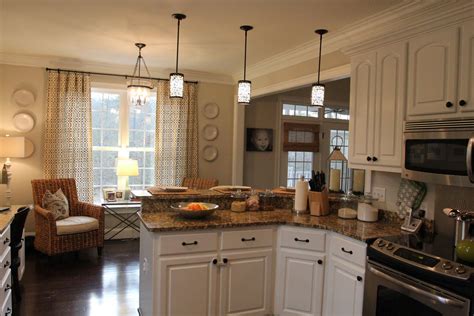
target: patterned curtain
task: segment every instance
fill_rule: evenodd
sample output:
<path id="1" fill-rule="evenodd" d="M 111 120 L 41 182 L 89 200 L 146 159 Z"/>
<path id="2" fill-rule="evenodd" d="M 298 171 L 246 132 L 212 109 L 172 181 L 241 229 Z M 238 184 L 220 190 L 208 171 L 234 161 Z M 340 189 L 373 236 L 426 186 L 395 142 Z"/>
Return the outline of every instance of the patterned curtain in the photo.
<path id="1" fill-rule="evenodd" d="M 191 83 L 185 83 L 183 99 L 169 99 L 169 81 L 160 80 L 153 83 L 157 88 L 156 123 L 155 160 L 155 181 L 156 185 L 180 185 L 184 177 L 198 177 L 198 120 L 197 97 L 197 84 Z"/>
<path id="2" fill-rule="evenodd" d="M 43 146 L 43 163 L 44 175 L 47 179 L 62 178 L 72 178 L 76 179 L 79 200 L 92 203 L 93 197 L 93 174 L 92 151 L 91 106 L 91 99 L 90 76 L 86 74 L 70 72 L 48 71 L 48 82 L 47 105 Z"/>

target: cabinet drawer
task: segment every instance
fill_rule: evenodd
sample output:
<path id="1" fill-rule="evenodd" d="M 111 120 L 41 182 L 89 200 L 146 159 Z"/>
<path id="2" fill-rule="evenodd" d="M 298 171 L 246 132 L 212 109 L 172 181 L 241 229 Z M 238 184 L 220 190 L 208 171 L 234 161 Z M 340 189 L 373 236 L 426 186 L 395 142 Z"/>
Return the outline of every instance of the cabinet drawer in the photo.
<path id="1" fill-rule="evenodd" d="M 363 267 L 365 266 L 366 258 L 366 245 L 355 241 L 351 241 L 337 236 L 332 236 L 331 239 L 330 254 L 334 255 L 347 261 Z"/>
<path id="2" fill-rule="evenodd" d="M 10 240 L 10 224 L 0 235 L 0 253 L 2 253 L 6 250 L 5 249 L 9 248 Z"/>
<path id="3" fill-rule="evenodd" d="M 9 269 L 1 281 L 0 296 L 0 302 L 4 302 L 8 295 L 11 291 L 11 272 Z"/>
<path id="4" fill-rule="evenodd" d="M 325 243 L 326 233 L 321 231 L 315 230 L 302 229 L 282 228 L 281 231 L 281 246 L 284 247 L 324 252 L 325 250 Z"/>
<path id="5" fill-rule="evenodd" d="M 217 251 L 217 233 L 203 233 L 199 234 L 190 234 L 168 235 L 160 237 L 160 254 L 180 254 L 189 253 L 204 252 Z"/>
<path id="6" fill-rule="evenodd" d="M 260 230 L 256 230 L 234 231 L 223 232 L 222 237 L 221 250 L 237 249 L 241 249 L 261 247 L 271 247 L 273 244 L 273 229 L 262 229 Z"/>
<path id="7" fill-rule="evenodd" d="M 3 302 L 2 303 L 2 312 L 1 316 L 11 316 L 12 314 L 12 290 L 8 290 L 7 294 L 6 292 L 5 294 L 5 298 Z"/>
<path id="8" fill-rule="evenodd" d="M 0 280 L 2 280 L 5 275 L 10 268 L 11 262 L 11 254 L 10 247 L 8 247 L 0 256 Z"/>

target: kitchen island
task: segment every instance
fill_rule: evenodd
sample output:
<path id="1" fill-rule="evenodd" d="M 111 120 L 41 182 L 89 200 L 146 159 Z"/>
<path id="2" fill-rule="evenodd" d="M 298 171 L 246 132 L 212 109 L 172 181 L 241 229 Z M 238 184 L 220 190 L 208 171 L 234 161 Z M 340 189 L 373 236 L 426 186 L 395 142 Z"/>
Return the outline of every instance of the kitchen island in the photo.
<path id="1" fill-rule="evenodd" d="M 201 194 L 193 197 L 145 197 L 142 202 L 140 238 L 140 311 L 142 315 L 227 315 L 304 314 L 315 315 L 350 314 L 357 315 L 362 313 L 362 309 L 367 239 L 400 234 L 399 223 L 384 222 L 370 223 L 340 219 L 334 214 L 322 217 L 315 217 L 308 215 L 295 215 L 288 208 L 271 211 L 262 211 L 235 213 L 229 210 L 229 196 Z M 169 204 L 178 200 L 213 201 L 224 207 L 207 218 L 199 220 L 184 219 L 169 210 Z M 289 205 L 288 197 L 280 197 L 279 206 Z"/>

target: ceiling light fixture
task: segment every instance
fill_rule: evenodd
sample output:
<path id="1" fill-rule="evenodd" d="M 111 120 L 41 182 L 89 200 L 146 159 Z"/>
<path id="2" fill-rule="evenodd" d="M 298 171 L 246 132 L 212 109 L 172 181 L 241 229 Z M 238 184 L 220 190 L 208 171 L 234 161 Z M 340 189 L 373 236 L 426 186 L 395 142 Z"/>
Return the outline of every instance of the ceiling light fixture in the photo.
<path id="1" fill-rule="evenodd" d="M 151 76 L 147 67 L 144 59 L 141 54 L 141 51 L 146 45 L 142 43 L 136 43 L 135 45 L 139 50 L 139 55 L 138 55 L 133 74 L 128 84 L 127 89 L 130 105 L 139 108 L 143 107 L 146 104 L 148 95 L 153 88 Z M 141 72 L 142 62 L 148 76 L 148 79 L 141 77 Z"/>
<path id="2" fill-rule="evenodd" d="M 244 31 L 245 31 L 245 42 L 244 63 L 244 76 L 243 80 L 239 80 L 238 83 L 238 103 L 244 105 L 249 105 L 251 97 L 251 81 L 247 80 L 246 79 L 246 71 L 247 49 L 247 32 L 253 29 L 253 27 L 248 25 L 244 25 L 239 28 Z"/>
<path id="3" fill-rule="evenodd" d="M 325 88 L 324 84 L 320 84 L 321 59 L 322 45 L 322 38 L 324 34 L 328 33 L 328 30 L 324 29 L 318 29 L 314 32 L 320 35 L 319 60 L 318 58 L 318 82 L 312 85 L 311 100 L 311 105 L 314 106 L 324 106 L 324 102 Z"/>
<path id="4" fill-rule="evenodd" d="M 183 98 L 184 90 L 184 76 L 182 73 L 178 73 L 179 44 L 180 26 L 180 21 L 186 18 L 186 15 L 178 13 L 172 15 L 172 17 L 178 20 L 177 25 L 177 39 L 176 62 L 176 71 L 170 74 L 170 98 Z"/>

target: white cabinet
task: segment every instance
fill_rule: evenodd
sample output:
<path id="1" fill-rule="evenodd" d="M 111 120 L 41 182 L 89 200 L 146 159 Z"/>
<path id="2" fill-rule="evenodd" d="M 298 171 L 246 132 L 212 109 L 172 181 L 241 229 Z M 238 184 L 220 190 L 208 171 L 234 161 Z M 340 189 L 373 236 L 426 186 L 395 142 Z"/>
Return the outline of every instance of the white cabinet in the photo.
<path id="1" fill-rule="evenodd" d="M 324 315 L 333 316 L 362 315 L 364 284 L 364 270 L 351 264 L 346 261 L 333 257 L 331 257 L 328 267 L 327 278 L 325 285 Z"/>
<path id="2" fill-rule="evenodd" d="M 231 252 L 221 254 L 222 261 L 227 262 L 220 267 L 220 310 L 219 315 L 264 315 L 271 314 L 272 290 L 273 278 L 272 261 L 273 263 L 272 248 L 266 250 L 262 250 Z"/>
<path id="3" fill-rule="evenodd" d="M 474 21 L 468 21 L 463 24 L 461 28 L 461 47 L 460 45 L 461 52 L 460 67 L 459 100 L 458 104 L 460 107 L 461 112 L 469 112 L 474 111 Z"/>
<path id="4" fill-rule="evenodd" d="M 378 170 L 395 171 L 399 170 L 401 166 L 402 144 L 401 144 L 405 102 L 406 58 L 406 43 L 396 43 L 365 54 L 356 56 L 351 59 L 351 85 L 349 135 L 349 161 L 351 166 L 356 165 L 370 169 Z M 383 168 L 396 168 L 391 170 Z"/>
<path id="5" fill-rule="evenodd" d="M 294 249 L 282 249 L 278 257 L 278 265 L 276 273 L 275 296 L 275 313 L 278 315 L 321 315 L 322 309 L 322 304 L 324 277 L 324 273 L 325 257 L 324 253 L 317 253 Z"/>
<path id="6" fill-rule="evenodd" d="M 214 254 L 205 255 L 185 256 L 177 258 L 159 258 L 160 271 L 159 275 L 160 311 L 159 315 L 215 315 L 216 312 L 217 278 L 218 267 L 212 262 L 218 256 Z"/>

